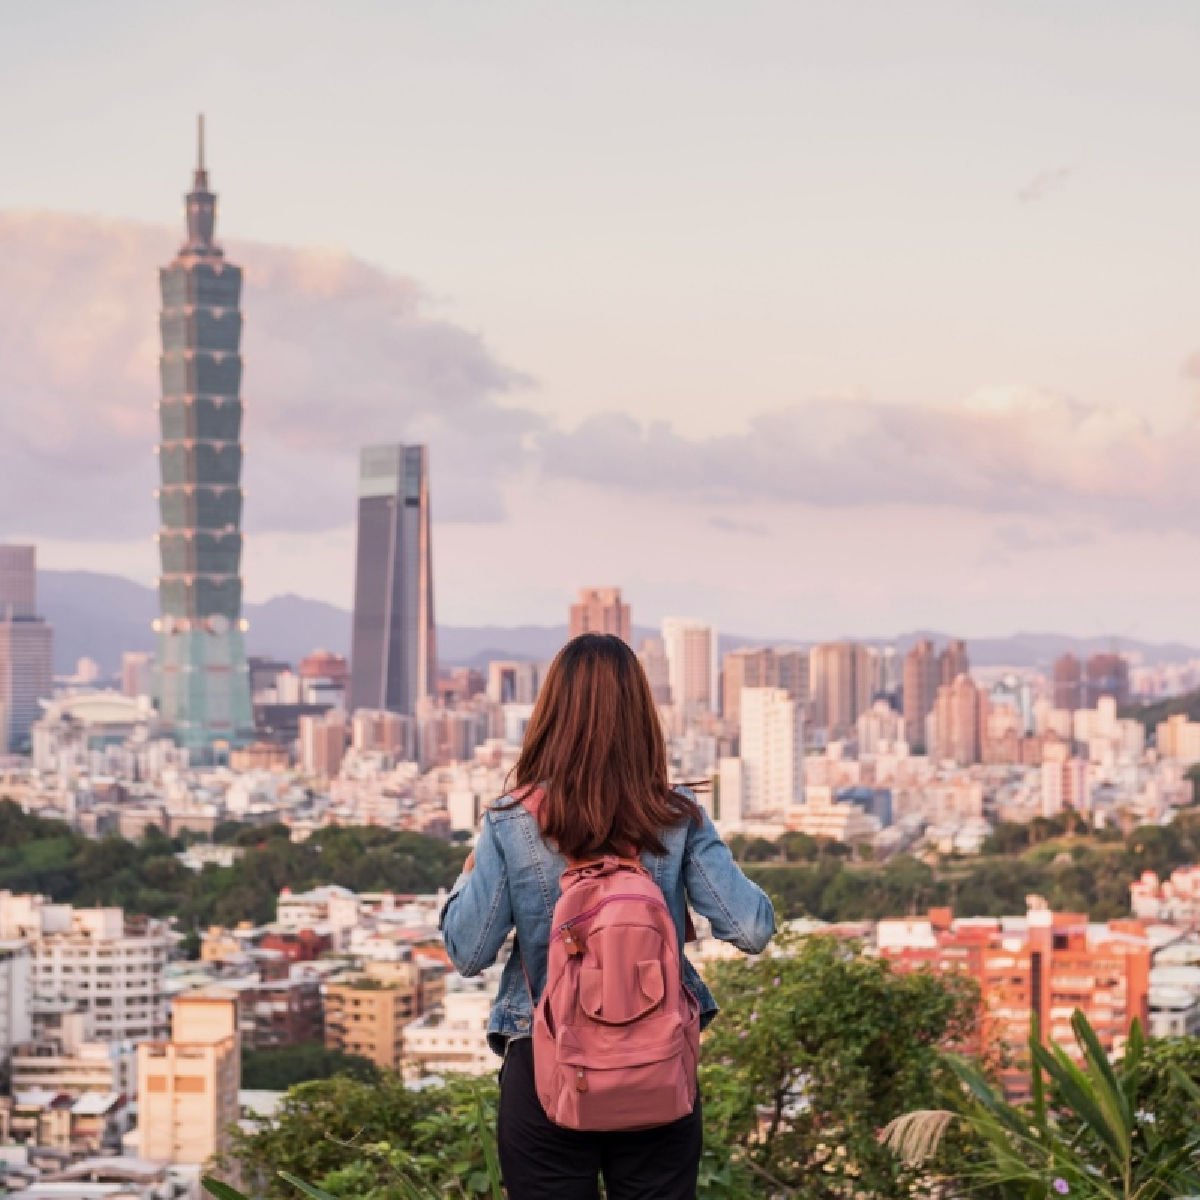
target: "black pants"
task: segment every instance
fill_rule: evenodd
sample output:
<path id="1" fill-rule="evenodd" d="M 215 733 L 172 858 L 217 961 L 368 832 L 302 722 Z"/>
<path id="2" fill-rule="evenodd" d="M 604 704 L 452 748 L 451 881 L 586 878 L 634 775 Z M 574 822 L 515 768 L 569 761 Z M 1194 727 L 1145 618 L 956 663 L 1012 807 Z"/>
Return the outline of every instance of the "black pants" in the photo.
<path id="1" fill-rule="evenodd" d="M 498 1140 L 502 1172 L 510 1200 L 598 1200 L 598 1177 L 603 1175 L 607 1200 L 694 1200 L 702 1143 L 702 1123 L 700 1099 L 690 1115 L 668 1125 L 643 1131 L 591 1133 L 562 1128 L 548 1119 L 537 1096 L 533 1068 L 532 1042 L 528 1038 L 511 1042 L 501 1071 Z"/>

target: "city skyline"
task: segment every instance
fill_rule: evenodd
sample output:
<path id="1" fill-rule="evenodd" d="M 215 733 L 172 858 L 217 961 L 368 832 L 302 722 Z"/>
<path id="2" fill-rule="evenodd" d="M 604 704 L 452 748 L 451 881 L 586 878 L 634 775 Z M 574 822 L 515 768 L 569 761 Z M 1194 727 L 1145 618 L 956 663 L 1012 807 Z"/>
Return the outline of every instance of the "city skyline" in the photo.
<path id="1" fill-rule="evenodd" d="M 5 18 L 28 52 L 0 88 L 48 97 L 46 113 L 10 103 L 0 120 L 11 178 L 0 213 L 0 243 L 15 284 L 0 302 L 5 400 L 0 418 L 0 538 L 36 542 L 45 567 L 106 569 L 148 582 L 153 526 L 141 503 L 154 469 L 144 456 L 154 384 L 148 290 L 173 237 L 164 227 L 190 113 L 216 104 L 231 251 L 247 268 L 250 433 L 247 596 L 255 601 L 290 591 L 349 606 L 353 574 L 354 462 L 360 445 L 393 440 L 429 444 L 438 460 L 439 610 L 450 624 L 546 622 L 587 579 L 618 580 L 639 612 L 692 611 L 721 628 L 830 639 L 930 626 L 983 636 L 1032 627 L 1161 640 L 1191 636 L 1200 432 L 1196 388 L 1200 309 L 1185 235 L 1200 179 L 1175 151 L 1196 83 L 1177 69 L 1200 44 L 1200 17 L 1170 4 L 1148 17 L 1067 5 L 1053 20 L 1026 3 L 966 18 L 939 4 L 909 18 L 879 4 L 865 31 L 850 16 L 760 2 L 749 22 L 704 5 L 693 23 L 664 3 L 636 23 L 589 3 L 549 19 L 515 3 L 505 19 L 360 10 L 360 20 L 279 24 L 268 5 L 237 20 L 237 54 L 262 56 L 291 106 L 266 101 L 170 47 L 195 36 L 192 16 L 170 24 L 129 0 L 130 29 L 104 18 L 110 55 L 92 55 L 95 16 L 80 4 Z M 349 54 L 350 43 L 403 68 L 374 74 L 371 95 L 303 96 L 298 82 L 317 45 Z M 531 107 L 585 45 L 593 61 L 555 114 Z M 136 69 L 172 61 L 159 105 L 139 105 Z M 411 89 L 440 84 L 440 103 L 418 121 Z M 423 154 L 398 159 L 373 147 L 418 138 Z M 87 169 L 119 136 L 137 151 Z M 82 90 L 113 98 L 99 111 L 77 102 Z M 899 47 L 912 52 L 903 69 L 886 70 Z M 520 40 L 537 22 L 541 55 Z M 528 70 L 479 71 L 489 58 Z M 45 70 L 49 55 L 79 72 Z"/>

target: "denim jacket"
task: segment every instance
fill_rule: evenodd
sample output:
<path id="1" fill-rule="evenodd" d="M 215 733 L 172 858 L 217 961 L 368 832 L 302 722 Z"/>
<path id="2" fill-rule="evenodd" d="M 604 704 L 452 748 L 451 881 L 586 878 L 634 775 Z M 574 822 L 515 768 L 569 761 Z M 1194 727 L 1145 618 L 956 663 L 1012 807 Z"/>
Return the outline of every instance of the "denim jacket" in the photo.
<path id="1" fill-rule="evenodd" d="M 488 1030 L 489 1045 L 500 1055 L 510 1039 L 531 1036 L 533 997 L 539 996 L 544 986 L 553 908 L 560 894 L 559 879 L 567 863 L 542 837 L 536 818 L 521 804 L 490 809 L 485 815 L 475 849 L 475 868 L 458 878 L 441 913 L 440 926 L 447 952 L 462 976 L 475 976 L 495 961 L 510 931 L 515 928 L 516 940 L 491 1011 Z M 776 929 L 773 908 L 765 893 L 742 873 L 706 814 L 699 826 L 686 820 L 661 834 L 666 854 L 643 853 L 641 861 L 663 892 L 675 924 L 684 964 L 684 982 L 700 1004 L 702 1028 L 718 1009 L 711 994 L 683 953 L 687 905 L 710 921 L 713 935 L 750 954 L 762 952 Z"/>

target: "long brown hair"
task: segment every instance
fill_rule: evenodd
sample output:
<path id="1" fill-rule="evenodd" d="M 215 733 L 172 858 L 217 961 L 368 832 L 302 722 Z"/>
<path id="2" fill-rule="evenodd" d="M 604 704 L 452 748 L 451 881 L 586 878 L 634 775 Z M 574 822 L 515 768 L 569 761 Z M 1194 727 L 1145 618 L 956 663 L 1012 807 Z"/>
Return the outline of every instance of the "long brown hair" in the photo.
<path id="1" fill-rule="evenodd" d="M 603 853 L 665 853 L 660 832 L 685 820 L 701 822 L 699 805 L 670 787 L 664 738 L 648 680 L 637 657 L 624 641 L 613 635 L 590 633 L 573 638 L 558 654 L 547 673 L 525 734 L 522 752 L 509 777 L 508 786 L 513 793 L 540 786 L 545 793 L 539 810 L 542 832 L 568 858 L 579 859 Z"/>

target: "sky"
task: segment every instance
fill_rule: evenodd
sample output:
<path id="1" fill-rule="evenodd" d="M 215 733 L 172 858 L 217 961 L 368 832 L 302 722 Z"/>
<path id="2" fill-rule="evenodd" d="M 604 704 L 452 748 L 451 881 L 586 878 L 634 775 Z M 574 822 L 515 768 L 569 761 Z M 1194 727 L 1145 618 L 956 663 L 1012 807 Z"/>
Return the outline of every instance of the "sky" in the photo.
<path id="1" fill-rule="evenodd" d="M 1029 629 L 1196 641 L 1200 513 L 1200 158 L 1200 9 L 1189 3 L 835 3 L 687 0 L 405 3 L 208 0 L 203 6 L 61 1 L 0 7 L 0 539 L 36 541 L 42 564 L 154 579 L 157 270 L 177 248 L 201 110 L 227 254 L 245 266 L 246 590 L 253 600 L 289 592 L 350 604 L 356 452 L 366 442 L 425 440 L 431 445 L 438 617 L 449 624 L 558 623 L 579 585 L 621 584 L 640 624 L 670 613 L 708 618 L 725 631 L 767 637 L 885 636 L 919 626 L 979 636 Z"/>

